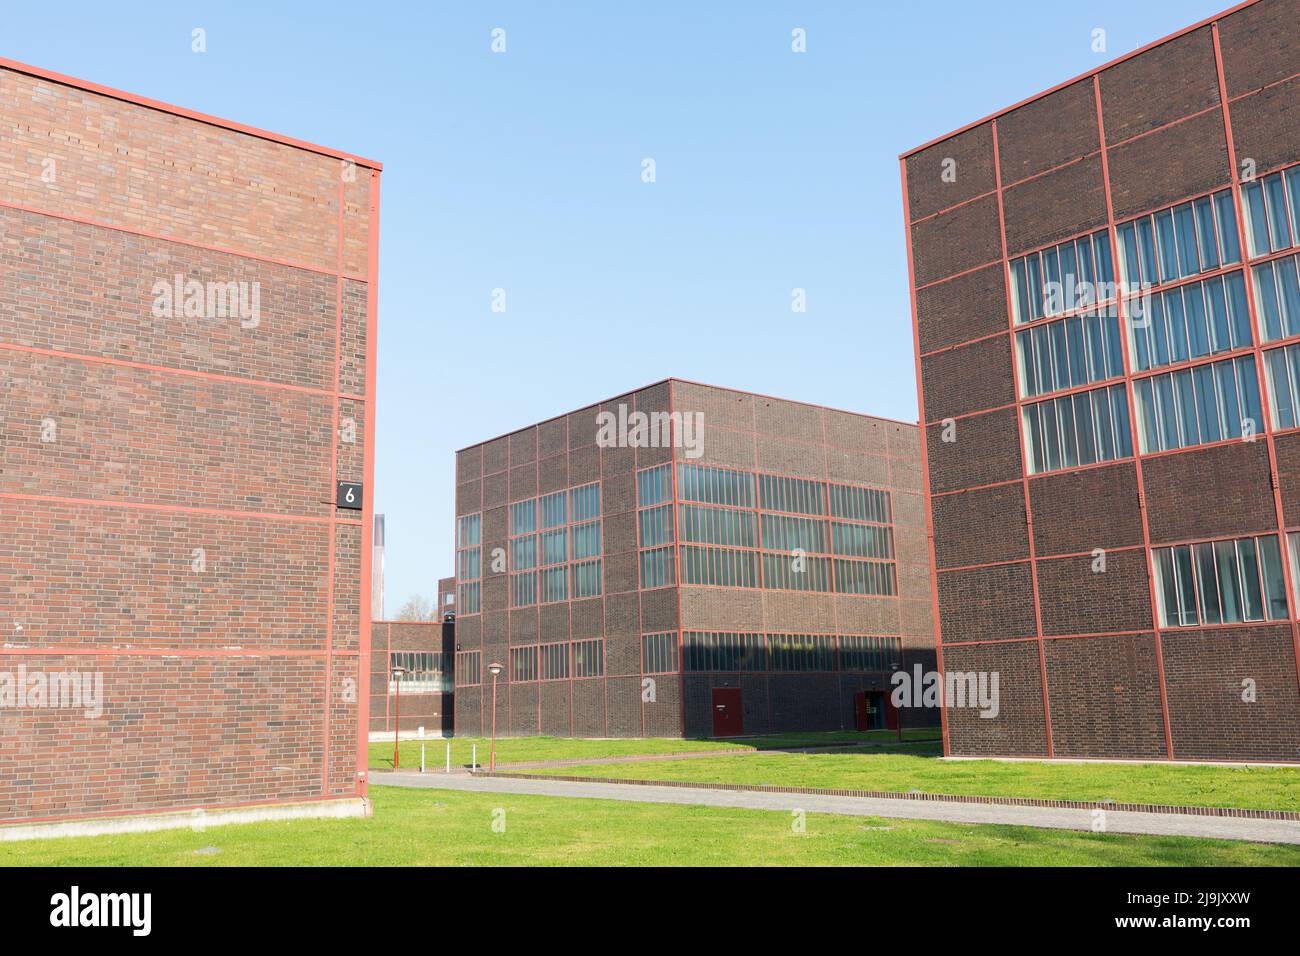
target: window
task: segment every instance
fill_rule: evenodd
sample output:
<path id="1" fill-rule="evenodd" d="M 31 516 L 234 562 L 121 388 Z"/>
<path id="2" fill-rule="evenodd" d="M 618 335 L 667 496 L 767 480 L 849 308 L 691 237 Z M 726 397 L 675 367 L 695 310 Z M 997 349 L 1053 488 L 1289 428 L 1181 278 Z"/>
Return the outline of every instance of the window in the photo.
<path id="1" fill-rule="evenodd" d="M 472 686 L 481 684 L 481 652 L 477 651 L 463 652 L 456 654 L 454 675 L 456 686 Z"/>
<path id="2" fill-rule="evenodd" d="M 640 471 L 637 475 L 638 537 L 640 576 L 641 588 L 647 589 L 671 586 L 676 583 L 675 554 L 672 544 L 674 540 L 672 505 L 672 474 L 670 465 L 665 464 Z"/>
<path id="3" fill-rule="evenodd" d="M 509 542 L 511 601 L 512 608 L 537 604 L 538 583 L 537 572 L 538 559 L 537 504 L 536 498 L 509 505 Z"/>
<path id="4" fill-rule="evenodd" d="M 1031 397 L 1123 375 L 1123 359 L 1117 314 L 1114 305 L 1098 312 L 1037 325 L 1015 334 L 1021 397 Z"/>
<path id="5" fill-rule="evenodd" d="M 677 660 L 678 641 L 676 631 L 642 635 L 642 670 L 644 674 L 673 673 L 678 671 Z"/>
<path id="6" fill-rule="evenodd" d="M 760 506 L 763 510 L 795 514 L 818 515 L 824 514 L 823 483 L 811 480 L 762 474 L 758 476 L 760 489 Z"/>
<path id="7" fill-rule="evenodd" d="M 834 590 L 839 593 L 866 595 L 895 595 L 897 591 L 893 530 L 887 524 L 892 520 L 892 502 L 889 492 L 831 484 L 828 487 L 831 516 L 830 529 Z"/>
<path id="8" fill-rule="evenodd" d="M 1117 236 L 1121 279 L 1127 291 L 1134 292 L 1224 267 L 1241 261 L 1236 219 L 1231 189 L 1224 189 L 1213 195 L 1180 204 L 1117 226 Z"/>
<path id="9" fill-rule="evenodd" d="M 523 647 L 515 647 L 510 649 L 510 681 L 517 682 L 535 681 L 538 677 L 538 645 L 532 645 Z"/>
<path id="10" fill-rule="evenodd" d="M 689 672 L 830 672 L 838 671 L 885 672 L 899 666 L 901 659 L 901 640 L 895 637 L 848 635 L 778 634 L 685 631 L 682 635 L 683 670 Z M 670 641 L 674 634 L 643 635 L 643 668 L 648 674 L 652 667 L 661 668 L 672 665 L 675 646 Z"/>
<path id="11" fill-rule="evenodd" d="M 1109 236 L 1106 230 L 1101 231 L 1042 250 L 1014 260 L 1010 264 L 1012 307 L 1015 324 L 1024 324 L 1042 318 L 1090 307 L 1113 298 L 1115 281 Z"/>
<path id="12" fill-rule="evenodd" d="M 479 614 L 481 607 L 481 513 L 459 517 L 457 525 L 457 610 L 459 614 Z"/>
<path id="13" fill-rule="evenodd" d="M 1248 305 L 1242 273 L 1233 272 L 1226 275 L 1129 300 L 1126 314 L 1131 344 L 1131 355 L 1135 371 L 1142 371 L 1253 345 Z"/>
<path id="14" fill-rule="evenodd" d="M 1033 474 L 1114 460 L 1131 456 L 1132 448 L 1126 392 L 1123 383 L 1108 387 L 1061 397 L 1026 406 L 1022 410 L 1022 422 L 1025 434 L 1025 446 L 1029 461 L 1029 473 Z"/>
<path id="15" fill-rule="evenodd" d="M 1250 256 L 1255 257 L 1283 250 L 1300 242 L 1300 165 L 1242 185 L 1242 199 L 1246 222 L 1246 230 Z"/>
<path id="16" fill-rule="evenodd" d="M 892 637 L 860 636 L 843 636 L 839 638 L 840 650 L 840 658 L 839 663 L 841 671 L 887 672 L 901 666 L 901 639 Z"/>
<path id="17" fill-rule="evenodd" d="M 541 645 L 539 649 L 540 663 L 540 680 L 563 680 L 569 678 L 569 645 L 565 643 L 554 643 L 556 644 Z"/>
<path id="18" fill-rule="evenodd" d="M 1175 627 L 1286 619 L 1288 610 L 1278 540 L 1274 534 L 1161 548 L 1153 550 L 1160 626 Z"/>
<path id="19" fill-rule="evenodd" d="M 766 671 L 766 649 L 763 635 L 756 633 L 727 633 L 688 631 L 683 633 L 683 670 L 690 672 L 721 672 Z"/>
<path id="20" fill-rule="evenodd" d="M 1258 433 L 1263 422 L 1253 355 L 1139 379 L 1134 383 L 1141 452 L 1148 453 L 1226 440 Z"/>
<path id="21" fill-rule="evenodd" d="M 773 634 L 768 637 L 770 670 L 799 672 L 808 671 L 834 671 L 836 651 L 835 638 L 831 636 L 815 635 Z"/>
<path id="22" fill-rule="evenodd" d="M 1273 427 L 1278 430 L 1295 428 L 1300 422 L 1300 356 L 1300 345 L 1293 345 L 1264 352 L 1268 396 Z"/>
<path id="23" fill-rule="evenodd" d="M 1261 337 L 1266 342 L 1300 334 L 1300 278 L 1298 274 L 1300 255 L 1293 255 L 1256 266 L 1251 270 L 1261 329 Z"/>
<path id="24" fill-rule="evenodd" d="M 572 526 L 570 530 L 570 549 L 572 557 L 572 594 L 574 599 L 595 597 L 602 593 L 601 531 L 601 499 L 599 482 L 572 489 L 569 493 Z"/>
<path id="25" fill-rule="evenodd" d="M 400 673 L 401 693 L 421 693 L 450 692 L 452 688 L 451 675 L 444 671 L 443 656 L 442 652 L 390 652 L 389 693 L 396 693 Z"/>
<path id="26" fill-rule="evenodd" d="M 725 505 L 752 509 L 754 505 L 754 477 L 751 473 L 684 463 L 678 463 L 678 497 L 683 501 Z"/>
<path id="27" fill-rule="evenodd" d="M 682 584 L 690 584 L 754 588 L 758 586 L 755 552 L 711 547 L 683 546 L 681 550 Z"/>
<path id="28" fill-rule="evenodd" d="M 604 674 L 603 640 L 599 639 L 576 641 L 572 643 L 573 675 L 576 678 L 598 677 Z"/>

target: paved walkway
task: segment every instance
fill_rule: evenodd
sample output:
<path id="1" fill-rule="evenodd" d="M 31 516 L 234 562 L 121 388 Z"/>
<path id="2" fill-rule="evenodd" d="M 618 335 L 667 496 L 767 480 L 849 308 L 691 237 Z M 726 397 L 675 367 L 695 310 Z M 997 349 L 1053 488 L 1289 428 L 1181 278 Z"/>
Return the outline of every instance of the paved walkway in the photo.
<path id="1" fill-rule="evenodd" d="M 372 784 L 465 791 L 708 806 L 781 811 L 801 810 L 812 813 L 936 820 L 962 823 L 1015 825 L 1087 831 L 1093 828 L 1093 811 L 1086 809 L 1046 808 L 779 793 L 607 783 L 586 783 L 434 773 L 370 772 Z M 1106 832 L 1197 837 L 1263 842 L 1300 844 L 1300 822 L 1121 811 L 1106 811 Z"/>

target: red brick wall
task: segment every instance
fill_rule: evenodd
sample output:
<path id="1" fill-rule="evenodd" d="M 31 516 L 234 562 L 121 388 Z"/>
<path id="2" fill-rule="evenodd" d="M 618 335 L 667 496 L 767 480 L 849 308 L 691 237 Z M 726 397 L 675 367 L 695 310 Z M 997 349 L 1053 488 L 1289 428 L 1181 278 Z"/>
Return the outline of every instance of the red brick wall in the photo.
<path id="1" fill-rule="evenodd" d="M 1300 447 L 1292 433 L 1143 456 L 1083 469 L 1038 475 L 1024 471 L 1005 278 L 1008 260 L 1026 251 L 1098 230 L 1233 183 L 1229 125 L 1238 165 L 1249 158 L 1260 174 L 1300 160 L 1300 85 L 1295 54 L 1300 7 L 1294 0 L 1261 0 L 904 157 L 903 165 L 926 467 L 944 665 L 951 669 L 998 668 L 1010 703 L 995 720 L 949 713 L 947 743 L 952 753 L 1211 759 L 1297 759 L 1295 720 L 1300 698 L 1296 667 L 1297 625 L 1262 623 L 1154 633 L 1150 549 L 1163 544 L 1284 531 L 1300 516 Z M 970 176 L 963 185 L 941 184 L 939 159 L 956 155 Z M 1259 685 L 1258 703 L 1240 701 L 1240 681 L 1251 676 Z M 1227 97 L 1221 96 L 1216 33 Z M 996 154 L 1000 180 L 987 182 Z"/>
<path id="2" fill-rule="evenodd" d="M 14 70 L 0 73 L 0 373 L 0 521 L 1 669 L 99 675 L 103 689 L 102 716 L 67 709 L 0 707 L 0 822 L 358 795 L 359 709 L 366 692 L 367 622 L 361 621 L 363 567 L 370 557 L 363 511 L 336 511 L 334 478 L 369 482 L 365 428 L 374 383 L 367 380 L 373 169 L 345 165 L 337 154 L 287 143 Z M 256 283 L 259 310 L 252 318 L 155 314 L 155 283 L 173 284 L 176 275 L 203 283 Z"/>

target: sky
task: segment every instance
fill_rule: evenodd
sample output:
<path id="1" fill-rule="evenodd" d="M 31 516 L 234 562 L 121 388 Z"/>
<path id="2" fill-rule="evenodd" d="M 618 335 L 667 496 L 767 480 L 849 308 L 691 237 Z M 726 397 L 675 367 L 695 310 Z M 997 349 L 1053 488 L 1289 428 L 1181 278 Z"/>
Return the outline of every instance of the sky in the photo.
<path id="1" fill-rule="evenodd" d="M 436 599 L 436 580 L 453 572 L 454 450 L 671 376 L 910 421 L 916 419 L 916 390 L 898 154 L 1220 11 L 1232 0 L 1143 0 L 842 3 L 776 0 L 367 4 L 331 2 L 61 2 L 55 19 L 46 5 L 0 0 L 0 56 L 382 161 L 375 505 L 386 517 L 386 613 L 392 617 L 412 594 Z M 805 289 L 807 312 L 791 312 L 794 289 Z M 206 53 L 191 51 L 194 28 L 206 33 Z M 805 31 L 806 53 L 791 50 L 795 29 Z M 1106 52 L 1093 51 L 1096 29 L 1105 30 Z M 496 30 L 504 31 L 504 53 L 492 50 Z"/>

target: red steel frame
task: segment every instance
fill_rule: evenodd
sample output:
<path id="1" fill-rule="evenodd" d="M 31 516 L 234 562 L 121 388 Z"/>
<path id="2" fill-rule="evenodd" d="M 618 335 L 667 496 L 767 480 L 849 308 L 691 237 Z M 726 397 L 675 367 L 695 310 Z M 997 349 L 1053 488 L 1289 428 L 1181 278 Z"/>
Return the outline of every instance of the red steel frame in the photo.
<path id="1" fill-rule="evenodd" d="M 922 145 L 901 155 L 900 162 L 909 275 L 909 289 L 912 309 L 919 417 L 922 423 L 921 433 L 927 528 L 930 547 L 932 592 L 935 627 L 934 633 L 939 671 L 943 672 L 943 651 L 945 647 L 1027 642 L 1032 640 L 1039 644 L 1040 660 L 1040 676 L 1042 680 L 1047 741 L 1047 756 L 1053 757 L 1048 687 L 1045 668 L 1044 645 L 1045 640 L 1098 636 L 1139 636 L 1149 633 L 1153 636 L 1159 684 L 1166 756 L 1171 760 L 1175 758 L 1165 677 L 1162 635 L 1159 620 L 1154 570 L 1154 550 L 1151 539 L 1142 470 L 1143 460 L 1159 456 L 1197 452 L 1220 445 L 1240 443 L 1249 439 L 1232 439 L 1157 452 L 1143 453 L 1139 451 L 1139 422 L 1136 414 L 1133 382 L 1137 380 L 1179 368 L 1252 354 L 1255 358 L 1256 372 L 1264 420 L 1261 426 L 1269 457 L 1271 491 L 1274 502 L 1276 529 L 1220 536 L 1216 538 L 1195 539 L 1195 542 L 1234 539 L 1245 535 L 1278 534 L 1288 606 L 1288 622 L 1291 630 L 1298 685 L 1300 685 L 1300 624 L 1287 545 L 1287 530 L 1278 475 L 1275 441 L 1277 435 L 1272 428 L 1272 411 L 1267 394 L 1267 381 L 1263 357 L 1265 345 L 1261 337 L 1257 305 L 1253 289 L 1252 269 L 1259 264 L 1297 253 L 1294 247 L 1253 258 L 1249 255 L 1241 190 L 1240 170 L 1237 164 L 1231 120 L 1231 100 L 1227 94 L 1218 21 L 1232 13 L 1250 6 L 1260 0 L 1247 0 L 1230 9 L 1141 48 L 1129 54 L 996 113 Z M 1114 211 L 1109 172 L 1109 152 L 1115 145 L 1106 142 L 1099 75 L 1106 69 L 1168 41 L 1207 26 L 1211 29 L 1220 102 L 1218 106 L 1200 111 L 1196 115 L 1210 113 L 1215 108 L 1222 107 L 1227 147 L 1227 156 L 1231 171 L 1229 183 L 1173 203 L 1163 203 L 1153 209 L 1127 216 L 1123 221 L 1128 222 L 1200 197 L 1231 189 L 1242 261 L 1233 265 L 1220 267 L 1195 276 L 1160 285 L 1162 291 L 1240 270 L 1245 281 L 1253 342 L 1250 346 L 1141 373 L 1133 371 L 1130 350 L 1130 333 L 1124 322 L 1128 297 L 1117 294 L 1115 302 L 1122 333 L 1124 371 L 1123 376 L 1051 393 L 1028 400 L 1021 398 L 1018 363 L 1014 354 L 1016 327 L 1012 310 L 1004 215 L 1002 208 L 1002 196 L 1006 189 L 1001 182 L 997 132 L 998 118 L 1024 105 L 1088 78 L 1092 79 L 1098 129 L 1099 149 L 1088 155 L 1100 155 L 1107 210 L 1106 228 L 1111 246 L 1111 254 L 1117 278 L 1120 262 L 1118 253 L 1117 222 Z M 968 488 L 936 493 L 931 490 L 928 464 L 926 419 L 921 381 L 921 361 L 924 357 L 1003 335 L 1009 334 L 1012 350 L 1012 372 L 1016 398 L 1013 402 L 996 409 L 986 409 L 963 414 L 960 419 L 1012 407 L 1017 410 L 1016 428 L 1021 431 L 1021 478 L 992 483 L 985 488 L 1021 482 L 1024 488 L 1028 536 L 1029 558 L 973 566 L 986 567 L 1030 563 L 1037 634 L 1033 636 L 985 641 L 943 642 L 938 603 L 938 574 L 959 569 L 953 568 L 938 569 L 934 549 L 932 511 L 932 498 L 975 490 Z M 1093 634 L 1044 636 L 1043 632 L 1033 535 L 1033 520 L 1030 508 L 1029 481 L 1042 475 L 1028 475 L 1023 444 L 1024 438 L 1018 411 L 1023 406 L 1047 397 L 1056 397 L 1121 383 L 1125 384 L 1132 440 L 1135 446 L 1131 456 L 1085 466 L 1058 470 L 1046 474 L 1070 473 L 1132 461 L 1135 465 L 1143 540 L 1142 548 L 1147 558 L 1147 577 L 1151 608 L 1151 629 Z M 995 190 L 956 204 L 951 209 L 996 194 L 997 198 L 1002 247 L 1002 258 L 920 286 L 915 283 L 911 229 L 913 225 L 940 214 L 946 210 L 913 219 L 910 215 L 906 162 L 908 158 L 928 148 L 986 123 L 990 123 L 993 142 L 993 159 L 995 175 Z M 962 275 L 988 268 L 996 264 L 1001 264 L 1008 293 L 1008 333 L 999 332 L 925 353 L 921 352 L 917 306 L 917 294 L 921 289 L 957 278 Z M 1260 622 L 1244 622 L 1183 628 L 1179 630 L 1276 626 L 1283 622 L 1265 620 Z M 941 712 L 945 754 L 951 753 L 946 714 Z M 1145 136 L 1188 120 L 1184 117 L 1138 135 Z M 1257 179 L 1295 164 L 1289 162 L 1256 174 Z M 1286 339 L 1267 343 L 1268 349 L 1280 347 L 1290 341 Z M 1050 317 L 1052 321 L 1073 314 L 1068 310 L 1059 316 Z M 1077 235 L 1089 235 L 1101 230 L 1089 229 Z M 1137 545 L 1107 550 L 1135 550 Z M 1043 560 L 1063 558 L 1067 555 L 1052 555 Z M 1016 253 L 1018 257 L 1036 249 Z M 1159 547 L 1169 547 L 1170 543 L 1162 543 Z M 1281 433 L 1295 432 L 1298 428 Z"/>

